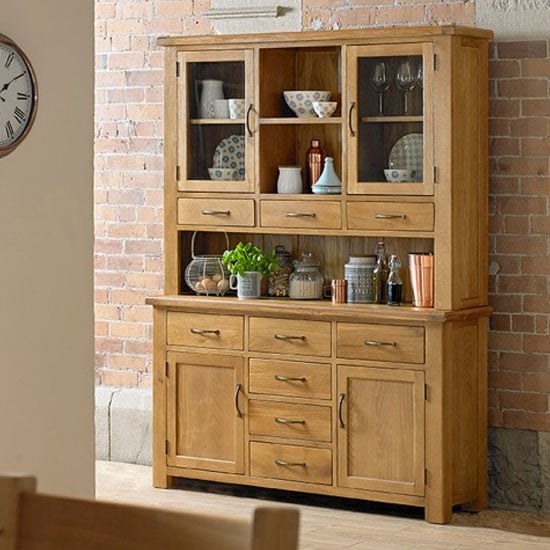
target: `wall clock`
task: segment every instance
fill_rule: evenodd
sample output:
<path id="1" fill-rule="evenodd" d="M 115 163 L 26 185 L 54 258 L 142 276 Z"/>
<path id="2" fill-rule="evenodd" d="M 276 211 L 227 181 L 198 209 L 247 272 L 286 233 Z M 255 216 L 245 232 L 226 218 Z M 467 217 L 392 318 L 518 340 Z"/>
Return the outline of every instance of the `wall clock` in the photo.
<path id="1" fill-rule="evenodd" d="M 38 99 L 36 79 L 31 63 L 23 51 L 8 37 L 0 33 L 0 157 L 7 155 L 14 150 L 24 140 L 32 126 L 36 114 Z"/>

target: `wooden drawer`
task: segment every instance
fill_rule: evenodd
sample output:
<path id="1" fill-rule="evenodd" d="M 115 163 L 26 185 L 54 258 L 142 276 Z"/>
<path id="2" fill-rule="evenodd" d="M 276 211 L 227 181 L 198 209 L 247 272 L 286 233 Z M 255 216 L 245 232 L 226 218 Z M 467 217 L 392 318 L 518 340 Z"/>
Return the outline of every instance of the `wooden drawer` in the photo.
<path id="1" fill-rule="evenodd" d="M 302 398 L 325 399 L 331 399 L 331 365 L 322 363 L 310 363 L 259 359 L 254 358 L 249 361 L 249 391 L 253 394 L 270 394 Z"/>
<path id="2" fill-rule="evenodd" d="M 254 201 L 245 199 L 229 199 L 225 200 L 213 199 L 178 199 L 177 210 L 177 224 L 184 225 L 236 226 L 249 227 L 254 227 Z"/>
<path id="3" fill-rule="evenodd" d="M 251 399 L 249 403 L 249 431 L 251 435 L 259 435 L 328 442 L 332 441 L 331 432 L 331 407 L 327 406 L 312 405 Z"/>
<path id="4" fill-rule="evenodd" d="M 312 483 L 332 484 L 332 450 L 324 449 L 256 442 L 250 442 L 250 454 L 251 476 Z"/>
<path id="5" fill-rule="evenodd" d="M 410 231 L 434 231 L 434 207 L 432 203 L 381 202 L 366 201 L 364 202 L 350 202 L 347 206 L 347 219 L 348 229 L 357 230 L 388 230 L 393 231 L 397 230 Z"/>
<path id="6" fill-rule="evenodd" d="M 330 322 L 320 321 L 288 320 L 290 319 L 251 317 L 249 331 L 249 350 L 256 351 L 283 354 L 326 356 L 331 356 L 331 331 Z"/>
<path id="7" fill-rule="evenodd" d="M 369 324 L 337 323 L 337 356 L 340 358 L 392 362 L 420 364 L 424 363 L 424 327 L 419 327 Z"/>
<path id="8" fill-rule="evenodd" d="M 243 350 L 243 318 L 239 316 L 204 314 L 168 311 L 167 316 L 167 344 L 206 348 Z"/>
<path id="9" fill-rule="evenodd" d="M 266 227 L 302 229 L 341 229 L 342 225 L 341 204 L 335 201 L 331 202 L 326 202 L 306 200 L 292 200 L 286 201 L 264 200 L 260 202 L 260 223 L 261 227 Z"/>

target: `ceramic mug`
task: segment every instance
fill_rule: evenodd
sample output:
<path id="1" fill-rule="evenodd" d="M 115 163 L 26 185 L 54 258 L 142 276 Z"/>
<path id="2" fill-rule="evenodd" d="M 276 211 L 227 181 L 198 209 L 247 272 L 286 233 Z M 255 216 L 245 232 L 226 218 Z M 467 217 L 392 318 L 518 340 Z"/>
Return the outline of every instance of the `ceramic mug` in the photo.
<path id="1" fill-rule="evenodd" d="M 225 119 L 229 118 L 229 109 L 228 100 L 224 99 L 213 99 L 214 118 Z"/>
<path id="2" fill-rule="evenodd" d="M 241 275 L 230 275 L 230 288 L 233 290 L 237 290 L 237 299 L 248 299 L 259 298 L 261 295 L 261 282 L 262 276 L 260 272 L 254 271 L 248 271 Z"/>
<path id="3" fill-rule="evenodd" d="M 243 119 L 245 115 L 245 99 L 238 99 L 232 98 L 234 99 L 228 99 L 229 117 L 232 119 Z"/>

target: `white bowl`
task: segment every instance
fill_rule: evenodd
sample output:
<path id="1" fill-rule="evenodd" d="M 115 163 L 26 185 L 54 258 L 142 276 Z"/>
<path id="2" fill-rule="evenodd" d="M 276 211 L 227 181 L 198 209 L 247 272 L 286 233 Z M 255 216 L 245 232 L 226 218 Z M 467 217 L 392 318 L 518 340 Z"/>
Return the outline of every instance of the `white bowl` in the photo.
<path id="1" fill-rule="evenodd" d="M 385 177 L 388 182 L 398 183 L 405 182 L 415 182 L 416 171 L 408 169 L 397 169 L 391 168 L 389 169 L 385 169 L 384 172 Z"/>
<path id="2" fill-rule="evenodd" d="M 320 118 L 330 117 L 335 111 L 337 106 L 337 102 L 333 101 L 312 101 L 312 105 L 315 112 Z"/>
<path id="3" fill-rule="evenodd" d="M 317 117 L 312 104 L 315 101 L 328 101 L 331 96 L 331 91 L 284 91 L 283 94 L 285 101 L 292 111 L 300 118 L 313 118 Z"/>
<path id="4" fill-rule="evenodd" d="M 232 168 L 208 168 L 209 175 L 212 180 L 236 180 L 243 179 L 239 175 L 239 170 Z"/>

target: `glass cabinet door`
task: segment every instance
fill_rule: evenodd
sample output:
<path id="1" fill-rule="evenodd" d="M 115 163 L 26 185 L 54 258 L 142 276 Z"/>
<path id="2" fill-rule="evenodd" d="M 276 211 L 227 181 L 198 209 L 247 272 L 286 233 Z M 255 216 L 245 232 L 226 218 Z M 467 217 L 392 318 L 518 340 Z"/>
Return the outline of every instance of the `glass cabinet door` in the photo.
<path id="1" fill-rule="evenodd" d="M 179 117 L 178 122 L 178 191 L 215 192 L 252 192 L 254 179 L 252 112 L 253 74 L 252 51 L 246 50 L 226 51 L 215 52 L 181 52 L 178 57 L 180 72 L 178 82 Z"/>
<path id="2" fill-rule="evenodd" d="M 433 49 L 432 44 L 407 44 L 355 47 L 350 47 L 348 51 L 348 80 L 349 84 L 348 109 L 348 145 L 349 149 L 348 166 L 348 192 L 353 194 L 433 195 L 433 125 L 432 121 Z"/>

